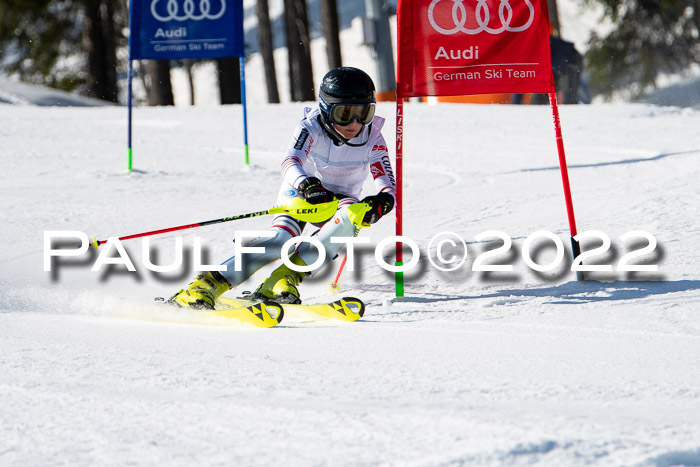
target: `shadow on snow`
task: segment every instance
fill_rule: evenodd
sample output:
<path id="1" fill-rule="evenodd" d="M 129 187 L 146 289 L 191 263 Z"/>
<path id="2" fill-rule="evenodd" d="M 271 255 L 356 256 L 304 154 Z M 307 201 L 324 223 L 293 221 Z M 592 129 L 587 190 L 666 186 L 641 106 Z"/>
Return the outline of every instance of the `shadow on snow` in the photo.
<path id="1" fill-rule="evenodd" d="M 553 299 L 546 303 L 563 304 L 577 304 L 618 300 L 629 300 L 673 293 L 700 290 L 700 280 L 680 280 L 678 281 L 619 281 L 606 283 L 594 281 L 574 281 L 550 287 L 519 289 L 506 289 L 491 293 L 474 295 L 442 296 L 435 294 L 423 294 L 435 296 L 419 297 L 404 297 L 398 301 L 412 303 L 428 303 L 480 299 L 516 297 L 539 297 Z"/>

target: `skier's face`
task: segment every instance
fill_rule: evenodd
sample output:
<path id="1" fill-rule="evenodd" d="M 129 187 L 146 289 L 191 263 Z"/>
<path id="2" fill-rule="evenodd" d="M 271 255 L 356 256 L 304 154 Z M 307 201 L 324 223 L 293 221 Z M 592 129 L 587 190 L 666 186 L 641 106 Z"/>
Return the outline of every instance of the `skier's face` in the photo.
<path id="1" fill-rule="evenodd" d="M 363 126 L 363 125 L 355 120 L 346 126 L 341 126 L 334 123 L 333 125 L 336 131 L 344 138 L 348 140 L 352 139 L 359 133 Z"/>

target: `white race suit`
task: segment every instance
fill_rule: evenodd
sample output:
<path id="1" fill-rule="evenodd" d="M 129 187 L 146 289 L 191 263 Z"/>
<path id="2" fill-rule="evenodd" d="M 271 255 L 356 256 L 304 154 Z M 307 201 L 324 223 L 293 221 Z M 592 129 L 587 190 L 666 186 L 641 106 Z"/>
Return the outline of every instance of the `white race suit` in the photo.
<path id="1" fill-rule="evenodd" d="M 348 219 L 347 207 L 360 200 L 363 183 L 371 173 L 378 192 L 386 192 L 395 197 L 396 185 L 386 143 L 381 133 L 384 118 L 375 116 L 371 124 L 365 126 L 356 137 L 349 141 L 354 144 L 368 141 L 364 145 L 356 147 L 336 143 L 325 130 L 320 121 L 320 110 L 306 108 L 304 117 L 297 126 L 292 140 L 286 150 L 282 165 L 283 182 L 277 199 L 277 205 L 286 205 L 293 197 L 299 197 L 297 186 L 307 177 L 317 177 L 324 187 L 334 192 L 340 200 L 338 209 L 333 216 L 322 225 L 315 238 L 325 246 L 326 257 L 322 265 L 310 273 L 315 274 L 334 258 L 345 244 L 330 242 L 331 237 L 355 237 L 357 227 Z M 265 247 L 264 253 L 242 253 L 240 271 L 236 271 L 236 254 L 220 262 L 227 267 L 221 273 L 233 287 L 238 286 L 263 266 L 281 257 L 281 248 L 286 241 L 301 234 L 305 224 L 286 214 L 280 214 L 274 217 L 271 229 L 272 237 L 260 237 L 244 242 L 245 247 Z M 314 264 L 318 257 L 318 249 L 307 242 L 299 244 L 296 252 L 306 265 Z"/>

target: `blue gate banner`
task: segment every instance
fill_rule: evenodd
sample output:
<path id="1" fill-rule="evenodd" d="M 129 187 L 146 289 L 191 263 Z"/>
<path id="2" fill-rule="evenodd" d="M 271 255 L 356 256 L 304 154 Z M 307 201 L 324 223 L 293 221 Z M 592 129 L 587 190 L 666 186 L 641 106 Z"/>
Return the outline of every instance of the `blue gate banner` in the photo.
<path id="1" fill-rule="evenodd" d="M 244 57 L 243 19 L 243 0 L 131 0 L 130 17 L 130 36 L 129 47 L 131 59 L 166 59 Z"/>

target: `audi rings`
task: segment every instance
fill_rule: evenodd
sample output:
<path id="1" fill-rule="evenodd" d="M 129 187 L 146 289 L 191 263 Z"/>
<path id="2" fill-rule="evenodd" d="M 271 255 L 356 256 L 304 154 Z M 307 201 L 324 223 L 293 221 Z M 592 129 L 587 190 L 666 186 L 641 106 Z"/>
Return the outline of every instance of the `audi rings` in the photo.
<path id="1" fill-rule="evenodd" d="M 535 14 L 535 10 L 530 0 L 524 0 L 529 10 L 529 18 L 527 22 L 520 26 L 512 26 L 511 22 L 513 18 L 513 9 L 508 0 L 500 0 L 500 4 L 498 10 L 498 16 L 502 26 L 496 28 L 490 27 L 491 13 L 486 0 L 476 0 L 477 4 L 474 10 L 474 19 L 479 26 L 471 29 L 464 26 L 468 19 L 468 11 L 464 4 L 464 0 L 444 0 L 453 2 L 451 11 L 454 27 L 446 29 L 437 24 L 434 17 L 434 12 L 435 8 L 442 0 L 433 0 L 428 9 L 428 18 L 433 28 L 439 33 L 445 35 L 450 35 L 461 32 L 471 35 L 477 34 L 484 31 L 491 34 L 499 34 L 503 32 L 520 32 L 528 29 L 534 20 Z"/>
<path id="2" fill-rule="evenodd" d="M 151 4 L 151 13 L 155 19 L 162 22 L 175 21 L 199 21 L 204 19 L 213 20 L 221 18 L 224 14 L 226 10 L 226 0 L 214 0 L 220 3 L 219 11 L 213 14 L 211 10 L 212 6 L 210 0 L 199 0 L 199 14 L 195 13 L 195 0 L 184 0 L 182 3 L 182 13 L 180 10 L 180 2 L 177 0 L 167 0 L 166 7 L 167 15 L 163 16 L 158 11 L 157 4 L 162 0 L 153 0 Z"/>

